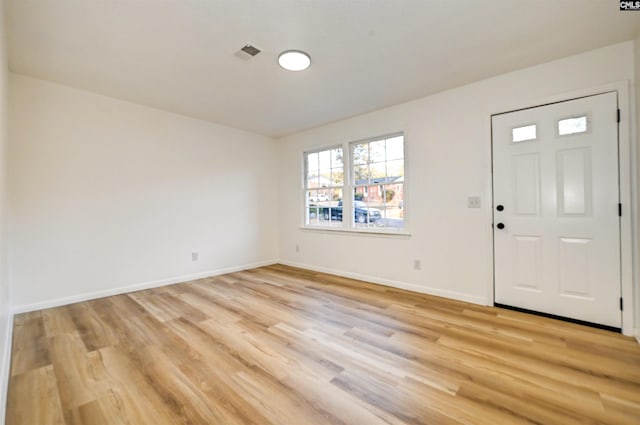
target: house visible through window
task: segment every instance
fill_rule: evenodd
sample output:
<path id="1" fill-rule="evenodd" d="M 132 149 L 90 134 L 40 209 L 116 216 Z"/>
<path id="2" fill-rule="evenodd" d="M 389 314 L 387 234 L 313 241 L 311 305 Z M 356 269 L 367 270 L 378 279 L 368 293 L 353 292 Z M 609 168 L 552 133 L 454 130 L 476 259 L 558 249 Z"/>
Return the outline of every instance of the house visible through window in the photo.
<path id="1" fill-rule="evenodd" d="M 343 151 L 342 147 L 336 147 L 305 154 L 306 177 L 305 182 L 306 216 L 305 220 L 307 225 L 339 227 L 343 225 L 336 215 L 336 205 L 341 202 L 343 196 L 344 174 Z"/>
<path id="2" fill-rule="evenodd" d="M 305 225 L 309 227 L 329 227 L 337 229 L 383 232 L 399 232 L 405 230 L 404 211 L 405 166 L 404 134 L 398 134 L 355 142 L 304 154 L 305 166 Z M 349 152 L 349 161 L 344 156 L 344 152 Z M 344 194 L 351 194 L 350 199 L 344 199 Z"/>

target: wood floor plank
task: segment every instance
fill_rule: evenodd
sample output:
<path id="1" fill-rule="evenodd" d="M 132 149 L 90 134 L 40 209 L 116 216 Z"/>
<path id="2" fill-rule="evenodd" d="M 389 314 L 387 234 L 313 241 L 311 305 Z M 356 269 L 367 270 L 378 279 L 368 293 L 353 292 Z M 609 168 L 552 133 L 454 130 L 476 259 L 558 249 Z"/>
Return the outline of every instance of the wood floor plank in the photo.
<path id="1" fill-rule="evenodd" d="M 45 425 L 64 425 L 65 422 L 57 387 L 57 381 L 51 365 L 31 370 L 11 377 L 11 383 L 8 393 L 8 407 L 6 419 L 6 424 Z"/>
<path id="2" fill-rule="evenodd" d="M 112 329 L 104 323 L 93 308 L 93 302 L 79 303 L 68 306 L 68 310 L 75 327 L 79 333 L 85 346 L 88 351 L 94 351 L 104 347 L 108 347 L 118 343 L 118 337 Z"/>
<path id="3" fill-rule="evenodd" d="M 231 425 L 390 425 L 599 424 L 640 424 L 640 344 L 619 334 L 497 308 L 479 306 L 281 265 L 275 265 L 15 316 L 13 352 L 6 421 L 12 425 L 129 425 L 144 424 L 165 425 L 208 424 Z"/>
<path id="4" fill-rule="evenodd" d="M 81 337 L 77 332 L 53 337 L 52 342 L 52 362 L 60 396 L 64 410 L 74 408 L 93 401 L 109 391 L 112 386 L 109 377 L 105 372 L 96 352 L 87 352 Z"/>
<path id="5" fill-rule="evenodd" d="M 100 354 L 105 368 L 110 376 L 116 383 L 114 389 L 119 399 L 124 400 L 118 404 L 120 415 L 126 418 L 131 425 L 148 423 L 156 425 L 175 424 L 189 424 L 178 402 L 163 397 L 163 393 L 155 388 L 156 382 L 139 366 L 140 362 L 146 362 L 145 357 L 140 355 L 137 351 L 129 352 L 117 346 L 101 349 Z"/>
<path id="6" fill-rule="evenodd" d="M 35 369 L 51 364 L 50 353 L 50 338 L 47 337 L 43 319 L 41 315 L 31 315 L 29 319 L 18 320 L 14 325 L 15 329 L 13 340 L 13 350 L 15 354 L 11 366 L 11 375 L 17 375 L 29 370 Z"/>

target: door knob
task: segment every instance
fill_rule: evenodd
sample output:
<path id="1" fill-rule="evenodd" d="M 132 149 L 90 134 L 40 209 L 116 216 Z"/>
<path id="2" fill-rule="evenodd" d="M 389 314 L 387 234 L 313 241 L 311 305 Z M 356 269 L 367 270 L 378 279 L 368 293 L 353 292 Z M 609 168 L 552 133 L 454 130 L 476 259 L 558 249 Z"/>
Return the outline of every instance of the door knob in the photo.
<path id="1" fill-rule="evenodd" d="M 498 210 L 496 211 L 502 211 L 504 210 L 504 206 L 502 205 L 497 205 L 496 209 Z"/>
<path id="2" fill-rule="evenodd" d="M 505 226 L 503 223 L 498 223 L 497 226 L 497 228 L 502 230 L 503 228 L 504 230 Z"/>

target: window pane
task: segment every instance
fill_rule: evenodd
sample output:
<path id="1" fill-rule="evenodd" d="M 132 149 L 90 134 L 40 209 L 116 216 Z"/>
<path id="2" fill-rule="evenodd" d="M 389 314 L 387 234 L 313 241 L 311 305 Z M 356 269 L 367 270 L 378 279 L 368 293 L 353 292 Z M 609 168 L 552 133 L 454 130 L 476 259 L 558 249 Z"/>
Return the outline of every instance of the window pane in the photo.
<path id="1" fill-rule="evenodd" d="M 328 200 L 319 201 L 319 223 L 324 226 L 338 227 L 342 227 L 342 189 L 335 189 L 328 192 Z"/>
<path id="2" fill-rule="evenodd" d="M 317 214 L 317 209 L 313 208 L 311 209 L 307 209 L 306 223 L 309 225 L 318 225 L 319 223 L 319 218 Z"/>
<path id="3" fill-rule="evenodd" d="M 385 161 L 385 140 L 378 141 L 374 141 L 369 144 L 369 162 L 378 162 Z"/>
<path id="4" fill-rule="evenodd" d="M 383 189 L 385 204 L 385 209 L 383 214 L 385 227 L 402 228 L 404 227 L 404 190 L 403 192 L 404 185 L 400 183 L 384 185 Z"/>
<path id="5" fill-rule="evenodd" d="M 359 228 L 385 228 L 389 230 L 402 230 L 404 227 L 404 192 L 402 183 L 394 183 L 396 184 L 376 185 L 372 185 L 354 188 L 354 215 L 353 219 L 354 227 Z"/>
<path id="6" fill-rule="evenodd" d="M 323 187 L 325 188 L 331 186 L 331 170 L 329 169 L 321 169 L 319 173 L 319 177 L 318 182 L 319 180 L 319 186 L 317 187 Z"/>
<path id="7" fill-rule="evenodd" d="M 315 171 L 313 175 L 309 175 L 306 182 L 306 187 L 309 188 L 315 188 L 319 187 L 319 185 L 317 171 Z"/>
<path id="8" fill-rule="evenodd" d="M 307 172 L 310 174 L 318 170 L 318 153 L 311 153 L 307 155 Z"/>
<path id="9" fill-rule="evenodd" d="M 517 143 L 518 142 L 532 140 L 536 139 L 537 135 L 537 125 L 527 125 L 529 126 L 524 126 L 512 129 L 512 141 Z"/>
<path id="10" fill-rule="evenodd" d="M 380 210 L 383 218 L 376 222 L 376 227 L 383 228 L 389 230 L 393 230 L 398 231 L 404 229 L 404 219 L 402 215 L 402 210 L 397 207 L 389 206 L 385 208 Z"/>
<path id="11" fill-rule="evenodd" d="M 337 206 L 341 205 L 343 192 L 341 188 L 337 188 L 339 189 L 334 189 L 329 192 L 330 202 L 331 206 Z"/>
<path id="12" fill-rule="evenodd" d="M 382 192 L 378 185 L 372 185 L 354 189 L 353 212 L 352 222 L 356 228 L 364 228 L 373 226 L 382 219 L 381 207 L 384 208 L 384 203 L 382 200 Z"/>
<path id="13" fill-rule="evenodd" d="M 558 129 L 559 135 L 566 135 L 579 133 L 586 132 L 588 123 L 587 116 L 580 116 L 582 117 L 577 117 L 560 120 L 558 123 Z"/>
<path id="14" fill-rule="evenodd" d="M 386 140 L 386 159 L 387 161 L 399 159 L 404 159 L 404 136 L 396 136 L 398 137 L 391 138 Z"/>
<path id="15" fill-rule="evenodd" d="M 395 208 L 400 209 L 399 205 L 403 198 L 403 184 L 389 184 L 387 185 L 381 186 L 382 195 L 387 208 Z"/>
<path id="16" fill-rule="evenodd" d="M 316 201 L 318 196 L 318 191 L 313 190 L 306 192 L 306 213 L 305 222 L 308 224 L 318 224 L 319 211 L 318 206 Z"/>
<path id="17" fill-rule="evenodd" d="M 318 205 L 314 204 L 315 203 L 310 203 L 307 208 L 306 213 L 306 223 L 310 225 L 318 225 L 320 222 L 320 213 Z"/>
<path id="18" fill-rule="evenodd" d="M 328 190 L 320 190 L 316 191 L 309 191 L 309 202 L 315 203 L 321 206 L 322 206 L 329 202 L 331 198 L 330 191 Z"/>
<path id="19" fill-rule="evenodd" d="M 361 165 L 369 163 L 369 158 L 368 143 L 361 143 L 353 145 L 352 150 L 353 161 L 355 165 Z"/>
<path id="20" fill-rule="evenodd" d="M 327 169 L 331 168 L 331 154 L 330 150 L 326 150 L 318 153 L 319 157 L 319 168 L 322 169 Z"/>
<path id="21" fill-rule="evenodd" d="M 387 176 L 391 179 L 392 177 L 394 181 L 400 178 L 404 178 L 404 160 L 397 160 L 395 161 L 389 161 L 387 164 Z"/>
<path id="22" fill-rule="evenodd" d="M 331 170 L 331 184 L 334 186 L 339 186 L 343 185 L 344 179 L 344 173 L 342 168 L 335 168 Z"/>
<path id="23" fill-rule="evenodd" d="M 378 182 L 375 180 L 379 180 L 379 179 L 383 180 L 386 176 L 386 164 L 383 162 L 379 163 L 374 163 L 370 164 L 371 180 L 374 182 Z"/>
<path id="24" fill-rule="evenodd" d="M 338 168 L 342 169 L 343 167 L 343 152 L 342 148 L 331 149 L 331 167 L 334 168 Z"/>
<path id="25" fill-rule="evenodd" d="M 354 174 L 355 184 L 358 185 L 364 184 L 368 183 L 370 175 L 369 169 L 368 165 L 364 164 L 360 164 L 362 165 L 354 165 Z"/>

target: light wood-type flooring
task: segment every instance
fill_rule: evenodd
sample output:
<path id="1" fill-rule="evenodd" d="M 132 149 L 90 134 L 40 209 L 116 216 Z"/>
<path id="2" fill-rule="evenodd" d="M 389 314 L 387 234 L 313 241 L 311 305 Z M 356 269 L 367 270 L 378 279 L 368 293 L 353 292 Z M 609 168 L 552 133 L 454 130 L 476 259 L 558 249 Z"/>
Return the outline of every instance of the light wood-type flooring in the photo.
<path id="1" fill-rule="evenodd" d="M 515 312 L 454 301 L 277 265 L 20 315 L 15 318 L 13 354 L 6 425 L 107 424 L 320 425 L 437 424 L 640 424 L 640 346 L 635 340 L 614 333 Z"/>

